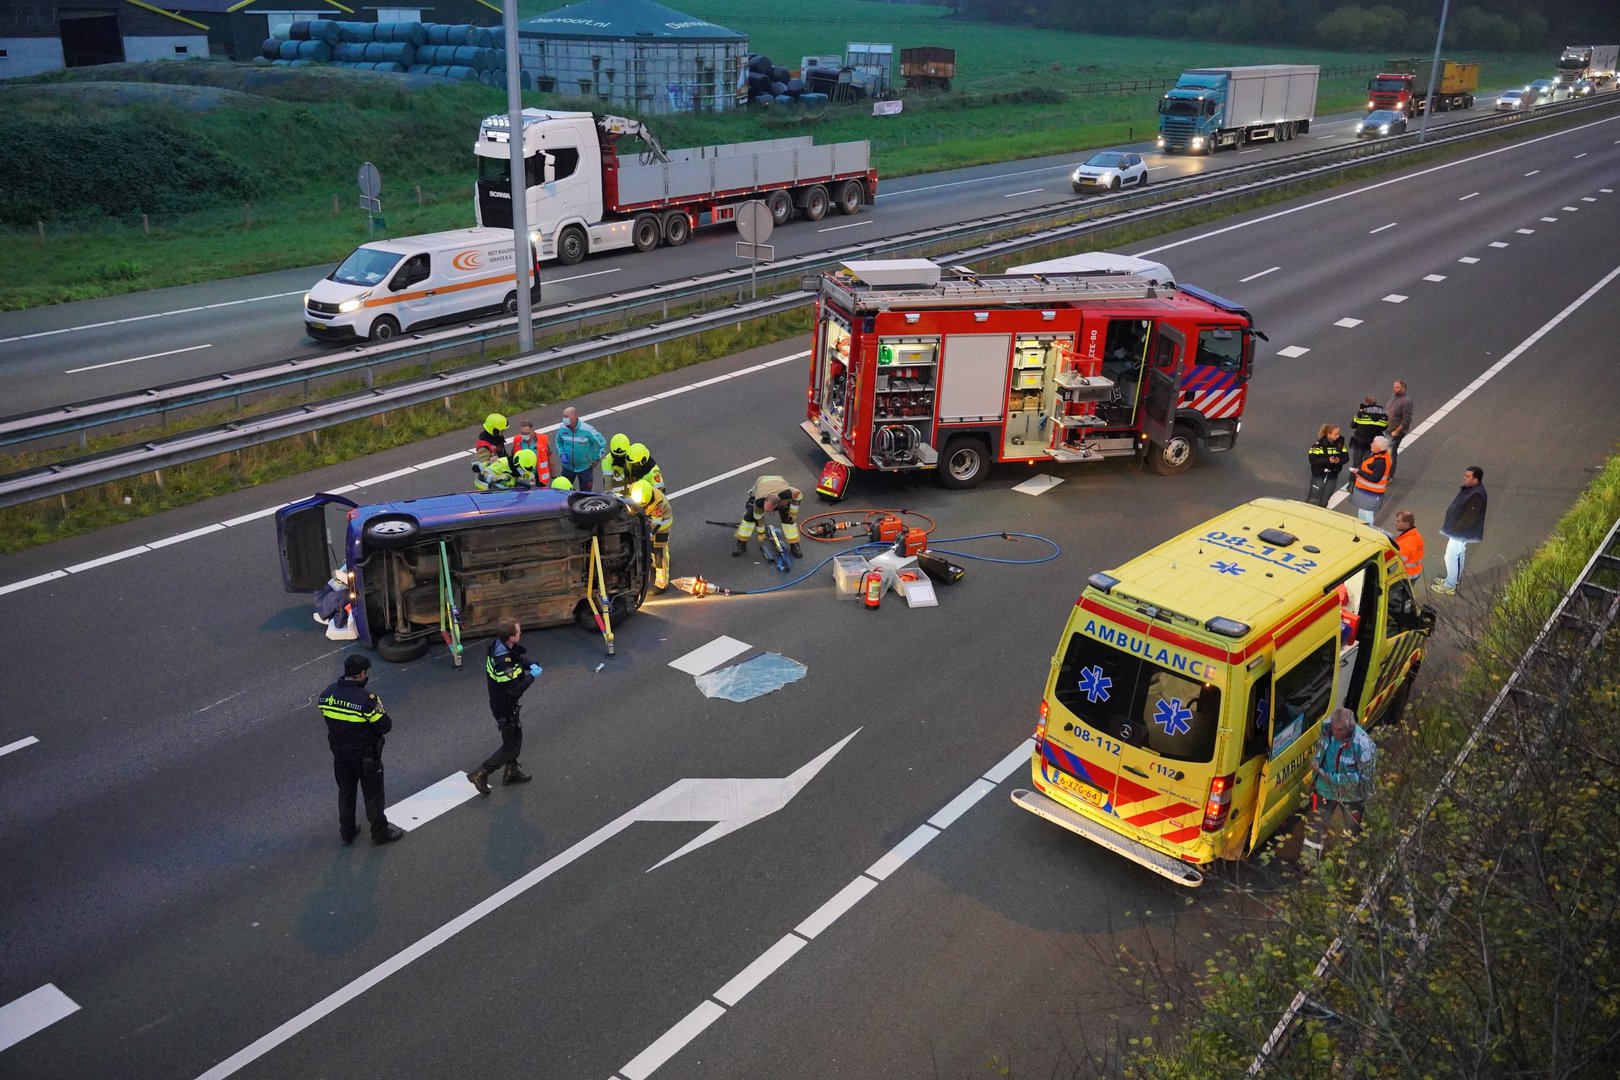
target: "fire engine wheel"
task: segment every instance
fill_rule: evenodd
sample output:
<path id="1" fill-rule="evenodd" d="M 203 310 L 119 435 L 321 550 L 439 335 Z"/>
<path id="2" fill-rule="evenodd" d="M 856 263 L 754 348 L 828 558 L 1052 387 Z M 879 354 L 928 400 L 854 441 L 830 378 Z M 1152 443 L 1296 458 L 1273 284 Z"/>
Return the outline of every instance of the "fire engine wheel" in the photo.
<path id="1" fill-rule="evenodd" d="M 381 316 L 373 322 L 370 332 L 370 340 L 381 342 L 390 340 L 396 337 L 400 331 L 399 323 L 391 316 Z"/>
<path id="2" fill-rule="evenodd" d="M 826 215 L 830 201 L 825 187 L 818 185 L 813 185 L 804 191 L 802 213 L 806 220 L 813 221 L 822 220 Z"/>
<path id="3" fill-rule="evenodd" d="M 691 231 L 690 222 L 684 213 L 677 211 L 669 214 L 665 217 L 663 224 L 665 245 L 672 247 L 678 247 L 682 245 L 688 240 Z"/>
<path id="4" fill-rule="evenodd" d="M 424 637 L 402 642 L 394 633 L 385 633 L 378 638 L 375 647 L 376 654 L 387 663 L 405 663 L 420 658 L 428 651 L 431 639 Z"/>
<path id="5" fill-rule="evenodd" d="M 391 550 L 406 547 L 415 541 L 420 530 L 420 525 L 416 518 L 405 514 L 383 514 L 368 520 L 363 527 L 362 534 L 365 541 L 379 548 Z"/>
<path id="6" fill-rule="evenodd" d="M 1191 429 L 1184 424 L 1177 424 L 1168 442 L 1162 446 L 1156 443 L 1150 445 L 1149 450 L 1150 461 L 1154 470 L 1162 476 L 1176 476 L 1190 469 L 1193 458 L 1195 437 Z"/>
<path id="7" fill-rule="evenodd" d="M 982 482 L 988 472 L 989 462 L 986 444 L 980 439 L 969 436 L 957 436 L 949 441 L 946 445 L 937 470 L 941 486 L 947 489 L 958 490 L 972 488 Z"/>
<path id="8" fill-rule="evenodd" d="M 582 261 L 588 251 L 588 240 L 584 230 L 576 225 L 570 225 L 563 230 L 557 241 L 557 257 L 559 262 L 565 265 L 575 265 Z"/>
<path id="9" fill-rule="evenodd" d="M 634 248 L 638 251 L 648 251 L 657 247 L 661 241 L 663 232 L 662 224 L 656 216 L 644 213 L 635 219 L 632 228 L 632 240 Z"/>
<path id="10" fill-rule="evenodd" d="M 854 180 L 849 180 L 842 183 L 837 189 L 834 200 L 839 212 L 845 215 L 855 215 L 859 212 L 865 200 L 865 190 L 861 182 Z"/>
<path id="11" fill-rule="evenodd" d="M 764 201 L 772 216 L 773 225 L 778 226 L 784 225 L 791 219 L 793 212 L 792 200 L 787 191 L 781 189 L 777 189 L 770 192 Z"/>

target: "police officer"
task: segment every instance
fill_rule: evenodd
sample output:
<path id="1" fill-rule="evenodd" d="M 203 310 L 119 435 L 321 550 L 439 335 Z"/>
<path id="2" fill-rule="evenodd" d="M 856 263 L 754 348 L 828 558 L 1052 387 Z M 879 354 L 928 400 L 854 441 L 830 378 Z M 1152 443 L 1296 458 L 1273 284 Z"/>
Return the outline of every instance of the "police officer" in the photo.
<path id="1" fill-rule="evenodd" d="M 356 822 L 356 788 L 362 791 L 373 843 L 380 846 L 403 838 L 404 830 L 386 821 L 384 783 L 381 753 L 387 733 L 391 731 L 392 722 L 379 699 L 366 689 L 371 660 L 355 653 L 346 658 L 342 677 L 327 687 L 318 700 L 318 708 L 326 722 L 338 791 L 340 836 L 344 845 L 352 844 L 359 831 Z"/>
<path id="2" fill-rule="evenodd" d="M 647 517 L 652 529 L 652 560 L 655 571 L 654 587 L 662 593 L 669 585 L 669 541 L 673 523 L 673 510 L 663 492 L 644 479 L 630 485 L 630 503 Z"/>
<path id="3" fill-rule="evenodd" d="M 488 778 L 492 772 L 504 765 L 503 784 L 510 785 L 531 781 L 532 776 L 523 771 L 518 761 L 522 746 L 522 732 L 520 716 L 520 698 L 542 672 L 540 665 L 525 661 L 525 649 L 519 644 L 521 625 L 513 619 L 499 625 L 495 640 L 491 642 L 486 659 L 486 682 L 491 710 L 502 736 L 502 746 L 477 769 L 465 775 L 482 796 L 490 793 Z"/>
<path id="4" fill-rule="evenodd" d="M 1390 423 L 1389 413 L 1377 402 L 1375 396 L 1367 395 L 1352 419 L 1352 428 L 1349 444 L 1351 455 L 1350 466 L 1353 472 L 1359 469 L 1362 462 L 1371 451 L 1373 439 L 1386 433 Z"/>
<path id="5" fill-rule="evenodd" d="M 796 558 L 803 558 L 799 531 L 795 522 L 802 500 L 802 492 L 791 486 L 780 475 L 768 474 L 759 477 L 750 491 L 743 516 L 735 532 L 735 547 L 732 556 L 740 556 L 746 553 L 748 540 L 753 536 L 756 526 L 762 523 L 765 515 L 773 512 L 778 513 L 782 526 L 784 538 L 788 541 L 791 554 Z"/>

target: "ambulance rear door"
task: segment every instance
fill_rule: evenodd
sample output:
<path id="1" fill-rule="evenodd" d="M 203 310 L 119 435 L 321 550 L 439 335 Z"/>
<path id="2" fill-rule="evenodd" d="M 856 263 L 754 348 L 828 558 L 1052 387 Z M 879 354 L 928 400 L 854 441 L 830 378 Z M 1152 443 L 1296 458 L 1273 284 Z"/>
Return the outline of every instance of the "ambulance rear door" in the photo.
<path id="1" fill-rule="evenodd" d="M 1319 727 L 1334 705 L 1335 676 L 1339 659 L 1339 624 L 1335 608 L 1328 616 L 1310 623 L 1303 631 L 1276 648 L 1276 673 L 1272 681 L 1270 736 L 1259 778 L 1258 810 L 1249 842 L 1251 850 L 1274 832 L 1298 807 L 1310 781 L 1309 760 L 1319 740 Z"/>

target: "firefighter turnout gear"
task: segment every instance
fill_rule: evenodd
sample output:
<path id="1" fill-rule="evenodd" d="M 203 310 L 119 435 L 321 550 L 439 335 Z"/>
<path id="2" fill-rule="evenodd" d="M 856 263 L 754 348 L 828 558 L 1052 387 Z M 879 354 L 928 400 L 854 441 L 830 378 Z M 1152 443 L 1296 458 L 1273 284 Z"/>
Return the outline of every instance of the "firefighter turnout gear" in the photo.
<path id="1" fill-rule="evenodd" d="M 628 454 L 631 445 L 626 435 L 619 433 L 612 436 L 609 442 L 607 454 L 601 459 L 605 485 L 609 491 L 622 497 L 627 497 L 630 484 Z"/>
<path id="2" fill-rule="evenodd" d="M 506 456 L 508 452 L 505 430 L 508 422 L 506 415 L 492 413 L 487 416 L 475 443 L 475 452 L 480 461 L 487 461 L 493 458 Z"/>
<path id="3" fill-rule="evenodd" d="M 768 474 L 758 478 L 749 493 L 744 512 L 735 532 L 737 547 L 734 553 L 740 555 L 767 514 L 775 511 L 780 519 L 784 538 L 788 541 L 792 555 L 801 558 L 800 535 L 796 520 L 802 501 L 802 491 L 789 485 L 780 475 Z"/>
<path id="4" fill-rule="evenodd" d="M 357 790 L 364 798 L 365 810 L 374 844 L 388 844 L 402 837 L 404 832 L 387 821 L 381 751 L 393 724 L 380 700 L 365 688 L 370 663 L 364 656 L 352 655 L 345 660 L 344 676 L 328 686 L 317 700 L 317 706 L 326 723 L 337 788 L 341 840 L 347 846 L 359 833 L 356 821 Z"/>
<path id="5" fill-rule="evenodd" d="M 501 490 L 510 490 L 516 487 L 518 478 L 513 471 L 511 459 L 503 456 L 486 461 L 478 460 L 471 465 L 474 476 L 474 488 L 478 491 Z"/>
<path id="6" fill-rule="evenodd" d="M 522 488 L 546 487 L 550 484 L 551 478 L 548 461 L 533 449 L 520 449 L 511 456 L 515 486 Z"/>
<path id="7" fill-rule="evenodd" d="M 664 493 L 647 480 L 637 480 L 630 485 L 629 494 L 631 505 L 646 516 L 651 527 L 652 559 L 655 572 L 654 588 L 662 592 L 669 585 L 669 541 L 674 519 L 673 510 Z"/>
<path id="8" fill-rule="evenodd" d="M 627 452 L 628 474 L 630 483 L 643 480 L 650 482 L 661 493 L 665 491 L 664 477 L 648 447 L 642 443 L 635 443 L 630 446 Z"/>

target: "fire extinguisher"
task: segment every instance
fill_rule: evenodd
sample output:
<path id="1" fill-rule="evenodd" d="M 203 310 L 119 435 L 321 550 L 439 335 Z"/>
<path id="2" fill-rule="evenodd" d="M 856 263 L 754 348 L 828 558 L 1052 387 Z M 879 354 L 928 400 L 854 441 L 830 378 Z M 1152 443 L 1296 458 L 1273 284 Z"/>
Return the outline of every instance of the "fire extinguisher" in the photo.
<path id="1" fill-rule="evenodd" d="M 879 608 L 884 591 L 884 577 L 881 571 L 870 571 L 864 576 L 863 589 L 863 598 L 865 605 L 868 609 L 875 609 Z"/>

